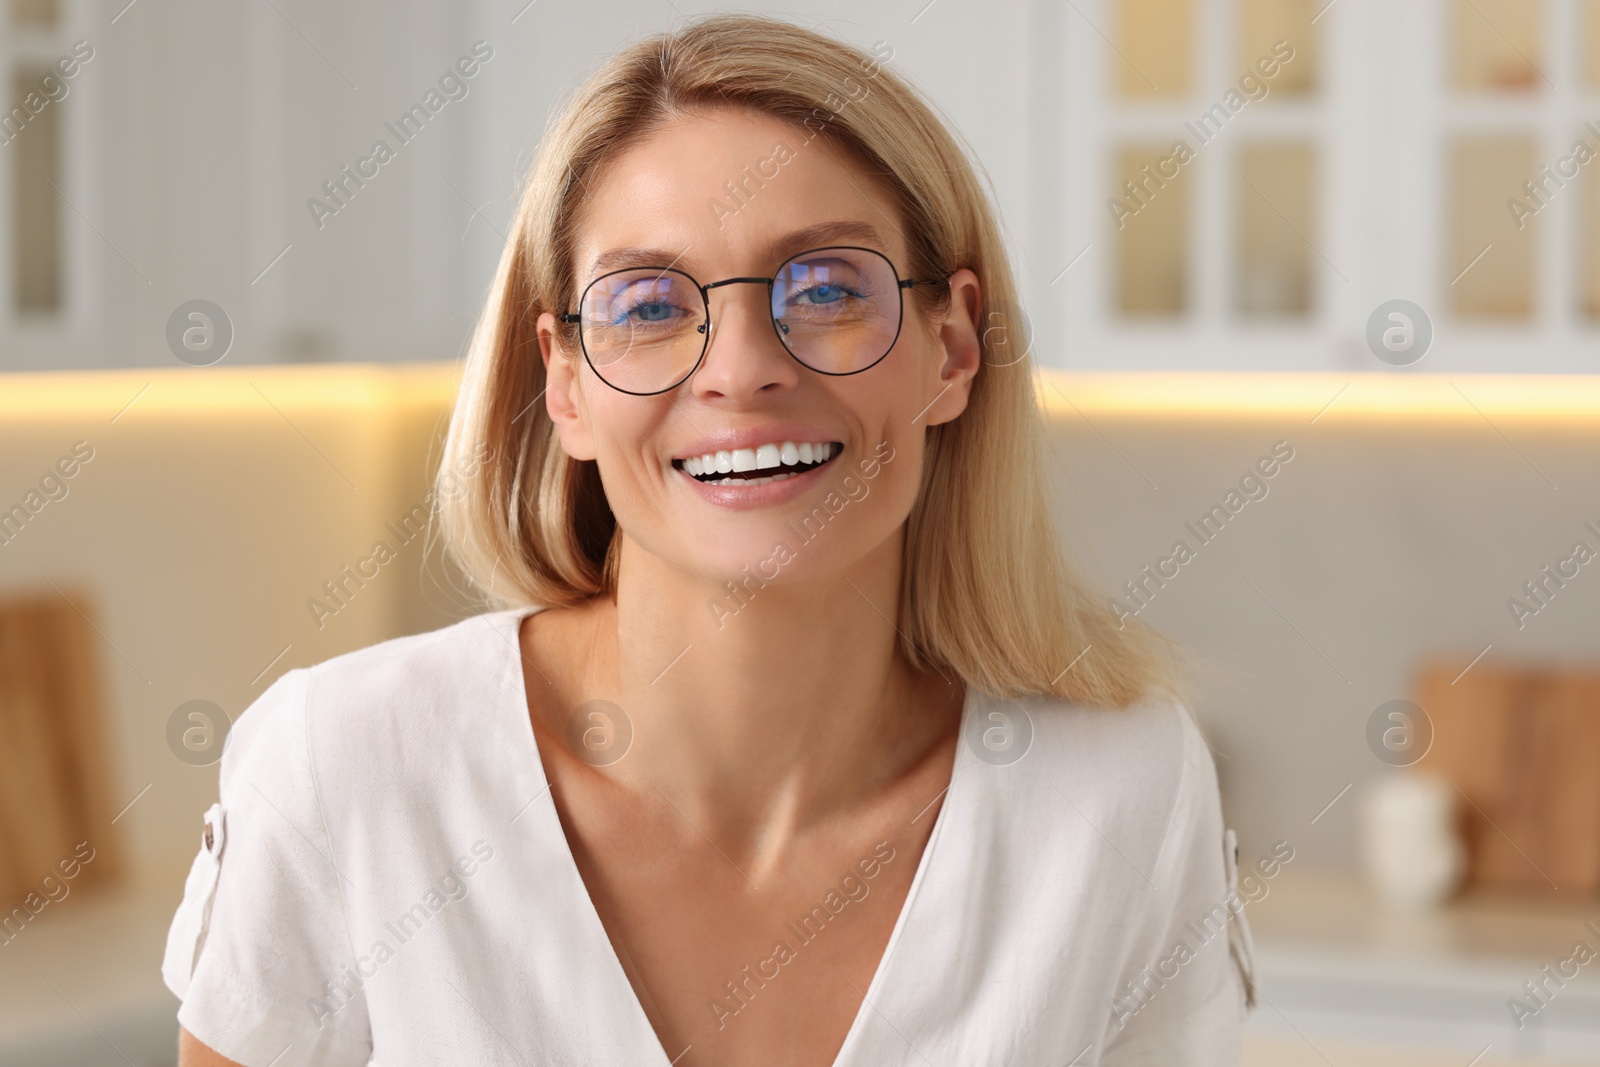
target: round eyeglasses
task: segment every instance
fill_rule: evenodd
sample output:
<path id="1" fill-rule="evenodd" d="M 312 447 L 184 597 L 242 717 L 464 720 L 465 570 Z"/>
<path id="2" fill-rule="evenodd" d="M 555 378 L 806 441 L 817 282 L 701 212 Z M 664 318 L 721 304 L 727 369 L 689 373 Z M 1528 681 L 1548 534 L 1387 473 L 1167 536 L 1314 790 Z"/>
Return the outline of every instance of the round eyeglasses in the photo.
<path id="1" fill-rule="evenodd" d="M 669 267 L 647 266 L 631 267 L 601 275 L 588 284 L 580 297 L 578 313 L 561 313 L 561 322 L 579 324 L 580 344 L 587 362 L 602 381 L 621 392 L 644 396 L 670 391 L 691 376 L 701 363 L 710 340 L 709 290 L 734 283 L 764 284 L 768 287 L 771 322 L 782 345 L 799 363 L 819 373 L 839 376 L 859 373 L 879 363 L 896 343 L 903 318 L 903 290 L 916 285 L 936 285 L 943 281 L 901 279 L 888 257 L 873 249 L 851 246 L 833 246 L 801 252 L 785 261 L 771 277 L 734 277 L 702 285 L 686 272 Z"/>

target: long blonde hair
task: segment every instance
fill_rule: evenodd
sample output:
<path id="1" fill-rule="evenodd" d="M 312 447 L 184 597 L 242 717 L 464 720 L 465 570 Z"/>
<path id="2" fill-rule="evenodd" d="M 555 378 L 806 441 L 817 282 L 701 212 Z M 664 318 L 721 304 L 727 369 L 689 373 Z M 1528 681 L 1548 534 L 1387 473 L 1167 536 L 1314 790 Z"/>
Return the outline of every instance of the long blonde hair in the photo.
<path id="1" fill-rule="evenodd" d="M 941 278 L 965 266 L 981 284 L 980 327 L 1005 323 L 1020 305 L 993 209 L 967 155 L 927 103 L 885 64 L 882 44 L 872 54 L 789 22 L 746 14 L 719 14 L 637 42 L 612 57 L 558 106 L 545 131 L 464 366 L 440 466 L 441 473 L 462 469 L 487 446 L 492 459 L 477 476 L 438 498 L 441 535 L 449 553 L 492 604 L 566 606 L 615 589 L 618 529 L 594 463 L 564 454 L 542 402 L 546 376 L 535 331 L 538 315 L 565 311 L 576 298 L 572 268 L 575 214 L 592 174 L 645 135 L 697 109 L 743 106 L 815 131 L 866 173 L 897 207 L 909 255 L 906 277 Z M 953 671 L 979 690 L 1005 698 L 1049 694 L 1087 705 L 1121 708 L 1152 694 L 1182 695 L 1170 657 L 1176 646 L 1134 619 L 1121 626 L 1106 602 L 1082 586 L 1063 557 L 1045 493 L 1043 420 L 1035 394 L 1032 360 L 1000 352 L 984 328 L 983 355 L 966 410 L 953 421 L 929 427 L 920 489 L 906 524 L 898 622 L 902 651 L 915 669 Z M 930 317 L 949 303 L 947 287 L 912 288 L 913 307 Z M 567 352 L 577 350 L 576 327 L 563 325 Z"/>

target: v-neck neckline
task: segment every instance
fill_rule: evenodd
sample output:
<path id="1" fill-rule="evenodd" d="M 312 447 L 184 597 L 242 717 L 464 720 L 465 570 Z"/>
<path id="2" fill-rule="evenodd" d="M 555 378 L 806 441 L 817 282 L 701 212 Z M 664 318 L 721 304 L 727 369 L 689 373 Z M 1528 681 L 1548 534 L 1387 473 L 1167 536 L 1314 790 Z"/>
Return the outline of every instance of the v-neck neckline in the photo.
<path id="1" fill-rule="evenodd" d="M 866 1040 L 862 1035 L 872 1013 L 922 887 L 928 881 L 951 806 L 966 794 L 961 745 L 979 696 L 969 683 L 965 689 L 950 780 L 942 794 L 943 800 L 892 929 L 863 998 L 830 1067 L 850 1067 L 855 1046 Z M 626 1000 L 633 1025 L 651 1056 L 667 1067 L 677 1062 L 666 1051 L 616 951 L 576 861 L 552 797 L 549 809 L 540 815 L 551 849 L 558 854 L 569 884 L 574 886 L 581 901 L 575 904 L 597 953 L 609 961 L 610 982 Z M 511 706 L 520 714 L 520 736 L 533 757 L 526 763 L 536 772 L 537 799 L 550 791 L 550 782 L 532 722 L 521 637 L 522 621 L 546 608 L 538 606 L 511 608 L 501 613 L 502 626 L 509 626 L 510 661 L 507 668 L 518 689 Z M 676 1053 L 680 1058 L 687 1048 Z"/>

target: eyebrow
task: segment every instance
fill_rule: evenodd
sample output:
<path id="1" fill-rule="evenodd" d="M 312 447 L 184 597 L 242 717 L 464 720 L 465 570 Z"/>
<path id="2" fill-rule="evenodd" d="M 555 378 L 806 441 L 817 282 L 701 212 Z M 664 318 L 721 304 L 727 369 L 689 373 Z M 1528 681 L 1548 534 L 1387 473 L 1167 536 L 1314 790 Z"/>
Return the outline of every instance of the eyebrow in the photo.
<path id="1" fill-rule="evenodd" d="M 887 243 L 873 226 L 866 222 L 854 220 L 834 220 L 797 229 L 770 241 L 765 250 L 769 259 L 776 259 L 781 255 L 846 242 L 859 242 L 889 254 Z M 591 279 L 601 272 L 629 267 L 648 266 L 676 267 L 688 252 L 688 247 L 677 251 L 648 247 L 629 247 L 608 250 L 596 256 L 590 266 L 589 275 Z"/>

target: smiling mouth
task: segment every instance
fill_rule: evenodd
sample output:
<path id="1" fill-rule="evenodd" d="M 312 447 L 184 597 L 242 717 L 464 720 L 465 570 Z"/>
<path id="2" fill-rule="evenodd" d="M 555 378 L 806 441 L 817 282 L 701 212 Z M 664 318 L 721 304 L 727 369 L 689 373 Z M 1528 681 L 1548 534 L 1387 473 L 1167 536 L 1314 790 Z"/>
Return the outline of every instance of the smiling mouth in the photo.
<path id="1" fill-rule="evenodd" d="M 835 442 L 798 444 L 786 441 L 779 444 L 770 444 L 751 449 L 724 450 L 700 456 L 672 460 L 672 466 L 704 484 L 718 486 L 728 485 L 753 486 L 788 479 L 823 466 L 834 460 L 842 450 L 842 444 Z"/>

